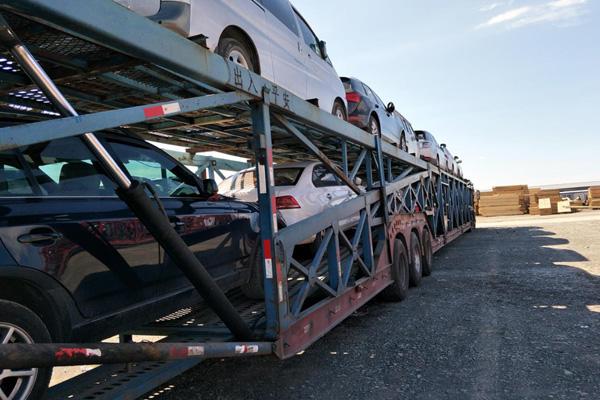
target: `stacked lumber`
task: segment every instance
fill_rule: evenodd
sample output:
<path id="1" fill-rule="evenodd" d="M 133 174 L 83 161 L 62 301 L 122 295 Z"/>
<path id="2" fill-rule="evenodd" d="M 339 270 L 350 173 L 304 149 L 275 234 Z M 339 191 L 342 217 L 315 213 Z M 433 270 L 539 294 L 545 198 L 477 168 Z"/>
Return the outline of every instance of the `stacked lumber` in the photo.
<path id="1" fill-rule="evenodd" d="M 588 205 L 592 207 L 599 207 L 600 209 L 600 186 L 596 186 L 594 187 L 590 187 L 588 191 Z"/>
<path id="2" fill-rule="evenodd" d="M 550 215 L 558 213 L 558 202 L 562 201 L 559 190 L 552 190 L 530 189 L 529 200 L 530 201 L 529 208 L 529 213 L 533 215 Z M 545 203 L 550 205 L 550 208 L 540 208 L 540 201 L 542 202 L 542 206 Z"/>
<path id="3" fill-rule="evenodd" d="M 512 186 L 494 187 L 491 192 L 481 192 L 479 202 L 479 211 L 480 215 L 488 217 L 497 216 L 501 216 L 522 215 L 527 213 L 529 197 L 528 185 L 516 185 Z"/>

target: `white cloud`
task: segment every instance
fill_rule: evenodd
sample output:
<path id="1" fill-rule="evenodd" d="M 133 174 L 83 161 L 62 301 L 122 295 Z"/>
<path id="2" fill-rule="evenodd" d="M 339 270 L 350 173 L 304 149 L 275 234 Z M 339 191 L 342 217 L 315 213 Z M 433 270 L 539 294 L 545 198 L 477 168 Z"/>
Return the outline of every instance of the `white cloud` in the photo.
<path id="1" fill-rule="evenodd" d="M 486 12 L 491 11 L 500 7 L 504 4 L 502 3 L 491 3 L 491 4 L 481 7 L 480 10 L 482 12 Z"/>
<path id="2" fill-rule="evenodd" d="M 578 22 L 579 18 L 587 12 L 586 4 L 588 0 L 553 0 L 542 4 L 521 7 L 510 10 L 494 16 L 490 18 L 485 22 L 476 27 L 479 29 L 497 26 L 504 26 L 509 29 L 517 28 L 538 23 L 551 22 L 563 25 L 572 25 Z"/>

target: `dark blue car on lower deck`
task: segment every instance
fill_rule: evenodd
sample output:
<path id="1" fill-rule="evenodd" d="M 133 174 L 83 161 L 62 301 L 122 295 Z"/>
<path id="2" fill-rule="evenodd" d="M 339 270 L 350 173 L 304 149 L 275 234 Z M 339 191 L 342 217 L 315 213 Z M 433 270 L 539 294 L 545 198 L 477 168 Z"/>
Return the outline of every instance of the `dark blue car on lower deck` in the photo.
<path id="1" fill-rule="evenodd" d="M 115 186 L 80 137 L 71 137 L 0 153 L 0 300 L 18 303 L 37 315 L 47 327 L 53 341 L 88 341 L 101 339 L 153 320 L 198 300 L 192 286 L 140 222 L 114 192 Z M 131 178 L 145 182 L 160 199 L 174 227 L 224 290 L 248 285 L 257 252 L 258 216 L 255 205 L 235 201 L 209 192 L 204 181 L 159 149 L 138 138 L 104 134 L 98 136 Z"/>

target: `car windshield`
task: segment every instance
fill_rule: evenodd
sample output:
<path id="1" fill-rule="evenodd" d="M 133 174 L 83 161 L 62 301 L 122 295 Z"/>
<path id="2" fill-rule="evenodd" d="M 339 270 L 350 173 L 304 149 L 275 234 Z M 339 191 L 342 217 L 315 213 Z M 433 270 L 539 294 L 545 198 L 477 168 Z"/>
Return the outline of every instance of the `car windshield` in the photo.
<path id="1" fill-rule="evenodd" d="M 274 171 L 275 186 L 292 186 L 296 185 L 304 169 L 305 168 L 276 168 Z"/>

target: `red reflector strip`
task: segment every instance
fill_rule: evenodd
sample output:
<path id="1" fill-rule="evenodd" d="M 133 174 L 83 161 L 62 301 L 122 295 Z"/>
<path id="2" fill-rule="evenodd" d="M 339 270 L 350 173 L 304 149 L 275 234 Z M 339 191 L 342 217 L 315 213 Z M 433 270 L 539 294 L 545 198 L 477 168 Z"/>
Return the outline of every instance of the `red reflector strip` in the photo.
<path id="1" fill-rule="evenodd" d="M 263 251 L 265 259 L 272 259 L 271 252 L 271 241 L 268 239 L 267 239 L 263 241 Z"/>
<path id="2" fill-rule="evenodd" d="M 144 114 L 146 118 L 154 118 L 159 117 L 164 115 L 164 112 L 162 106 L 154 106 L 156 107 L 152 107 L 144 109 Z"/>
<path id="3" fill-rule="evenodd" d="M 166 104 L 159 106 L 155 106 L 144 109 L 144 115 L 146 119 L 156 118 L 169 114 L 179 113 L 181 110 L 179 103 L 176 102 L 172 103 Z"/>

